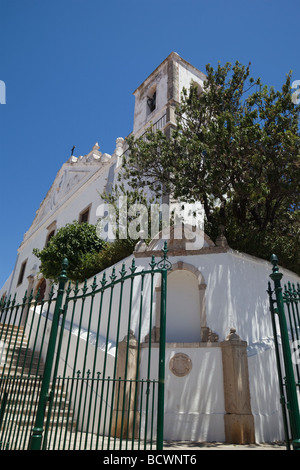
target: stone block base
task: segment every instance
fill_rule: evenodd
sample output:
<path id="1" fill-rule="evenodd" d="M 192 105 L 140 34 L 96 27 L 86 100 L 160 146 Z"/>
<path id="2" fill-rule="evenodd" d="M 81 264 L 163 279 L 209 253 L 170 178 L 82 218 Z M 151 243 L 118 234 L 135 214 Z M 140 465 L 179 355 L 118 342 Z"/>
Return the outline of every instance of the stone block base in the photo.
<path id="1" fill-rule="evenodd" d="M 233 444 L 255 444 L 254 421 L 253 415 L 249 414 L 227 414 L 224 416 L 225 426 L 225 431 L 226 441 Z"/>
<path id="2" fill-rule="evenodd" d="M 122 411 L 118 411 L 114 410 L 112 417 L 112 426 L 111 433 L 112 437 L 133 438 L 133 431 L 135 435 L 134 437 L 137 438 L 139 429 L 138 424 L 139 426 L 139 417 L 140 413 L 136 411 L 136 412 L 132 411 L 128 412 L 128 410 L 124 411 L 123 422 L 122 421 Z M 135 421 L 135 427 L 134 424 L 134 419 Z M 122 437 L 121 435 L 122 432 Z"/>

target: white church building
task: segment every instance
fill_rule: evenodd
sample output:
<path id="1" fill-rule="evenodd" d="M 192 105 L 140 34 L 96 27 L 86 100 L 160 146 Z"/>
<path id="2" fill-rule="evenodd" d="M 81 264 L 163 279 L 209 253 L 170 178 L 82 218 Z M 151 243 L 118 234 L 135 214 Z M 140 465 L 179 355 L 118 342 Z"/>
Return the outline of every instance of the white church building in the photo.
<path id="1" fill-rule="evenodd" d="M 169 440 L 248 442 L 270 442 L 284 438 L 273 335 L 267 290 L 271 266 L 269 262 L 232 250 L 222 236 L 215 243 L 205 236 L 203 242 L 191 247 L 186 238 L 168 240 L 168 257 L 173 269 L 168 272 L 166 343 L 165 410 L 164 439 Z M 102 153 L 97 142 L 85 156 L 71 156 L 60 169 L 51 187 L 37 210 L 36 215 L 19 248 L 13 272 L 0 291 L 0 296 L 14 294 L 21 298 L 26 290 L 49 289 L 48 283 L 39 272 L 39 261 L 33 254 L 33 248 L 43 249 L 49 239 L 58 229 L 75 220 L 96 224 L 99 217 L 97 210 L 101 202 L 99 194 L 113 186 L 122 170 L 122 156 L 126 150 L 125 140 L 118 136 L 113 154 Z M 141 136 L 149 125 L 166 132 L 175 124 L 175 107 L 180 100 L 181 90 L 193 84 L 201 88 L 205 79 L 204 74 L 173 52 L 158 66 L 134 92 L 135 100 L 133 131 L 134 136 Z M 135 252 L 126 260 L 129 264 L 134 257 L 137 266 L 144 268 L 161 249 L 161 240 L 153 239 L 148 246 L 138 243 Z M 285 282 L 300 282 L 299 276 L 282 268 Z M 160 286 L 156 285 L 156 290 L 158 297 Z"/>

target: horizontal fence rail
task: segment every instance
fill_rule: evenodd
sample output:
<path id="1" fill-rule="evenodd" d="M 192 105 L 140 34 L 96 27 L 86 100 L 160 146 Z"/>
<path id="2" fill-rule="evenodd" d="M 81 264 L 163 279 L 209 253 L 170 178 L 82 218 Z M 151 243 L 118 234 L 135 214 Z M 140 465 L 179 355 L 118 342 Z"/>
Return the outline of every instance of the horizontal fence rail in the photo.
<path id="1" fill-rule="evenodd" d="M 57 449 L 62 450 L 89 449 L 149 449 L 162 447 L 163 430 L 164 378 L 164 355 L 165 327 L 166 295 L 166 273 L 171 266 L 167 258 L 167 248 L 165 244 L 162 258 L 157 262 L 152 258 L 148 269 L 136 268 L 134 257 L 128 270 L 122 263 L 117 273 L 117 266 L 94 278 L 91 285 L 67 282 L 67 262 L 63 266 L 57 291 L 52 287 L 46 299 L 40 300 L 40 295 L 25 295 L 19 305 L 14 298 L 0 300 L 0 353 L 1 357 L 0 392 L 0 444 L 2 449 Z M 162 285 L 159 290 L 154 289 L 158 285 Z"/>

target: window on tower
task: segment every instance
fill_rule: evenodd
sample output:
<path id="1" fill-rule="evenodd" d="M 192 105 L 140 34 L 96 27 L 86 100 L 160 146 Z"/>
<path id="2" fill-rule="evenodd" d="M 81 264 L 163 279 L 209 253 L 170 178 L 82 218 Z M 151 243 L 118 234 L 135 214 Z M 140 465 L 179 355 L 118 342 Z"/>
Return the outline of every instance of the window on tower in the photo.
<path id="1" fill-rule="evenodd" d="M 193 80 L 192 80 L 191 84 L 191 88 L 194 88 L 196 91 L 197 96 L 199 97 L 203 91 L 203 89 L 199 83 Z"/>
<path id="2" fill-rule="evenodd" d="M 147 108 L 148 114 L 152 113 L 156 108 L 156 87 L 152 87 L 149 92 L 147 98 Z"/>

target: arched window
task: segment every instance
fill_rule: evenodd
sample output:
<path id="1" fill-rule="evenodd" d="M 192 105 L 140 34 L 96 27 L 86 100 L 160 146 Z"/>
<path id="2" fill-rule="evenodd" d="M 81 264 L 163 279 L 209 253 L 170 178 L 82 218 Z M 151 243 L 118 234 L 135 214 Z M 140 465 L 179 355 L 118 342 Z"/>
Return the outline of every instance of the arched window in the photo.
<path id="1" fill-rule="evenodd" d="M 199 342 L 215 341 L 217 339 L 212 336 L 209 340 L 207 335 L 211 334 L 211 330 L 206 326 L 206 314 L 205 295 L 206 285 L 203 277 L 200 271 L 194 266 L 184 262 L 180 261 L 172 266 L 172 270 L 168 272 L 167 287 L 167 302 L 166 325 L 166 341 L 170 343 Z M 157 304 L 156 317 L 156 341 L 159 337 L 160 313 L 160 292 L 161 288 L 160 283 L 156 287 L 156 300 Z"/>
<path id="2" fill-rule="evenodd" d="M 147 96 L 147 115 L 151 114 L 156 108 L 156 86 L 154 86 L 150 88 L 150 89 Z"/>
<path id="3" fill-rule="evenodd" d="M 166 342 L 201 342 L 201 316 L 203 299 L 199 296 L 199 284 L 196 275 L 190 271 L 186 270 L 176 270 L 168 275 L 167 303 L 166 326 Z"/>
<path id="4" fill-rule="evenodd" d="M 191 88 L 195 88 L 196 90 L 197 96 L 201 96 L 200 95 L 203 91 L 203 90 L 200 84 L 195 81 L 192 81 L 191 84 Z"/>

